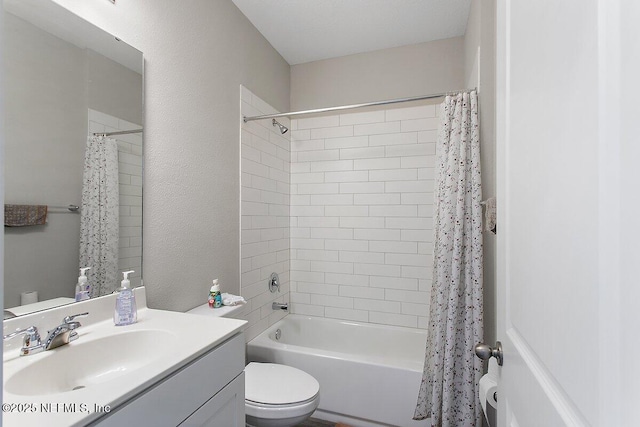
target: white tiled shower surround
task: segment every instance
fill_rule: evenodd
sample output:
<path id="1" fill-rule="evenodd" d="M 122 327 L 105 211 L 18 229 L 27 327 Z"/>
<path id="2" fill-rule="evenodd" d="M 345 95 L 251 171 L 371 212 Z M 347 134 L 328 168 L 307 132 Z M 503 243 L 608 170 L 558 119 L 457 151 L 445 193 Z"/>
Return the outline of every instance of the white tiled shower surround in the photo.
<path id="1" fill-rule="evenodd" d="M 119 271 L 136 270 L 130 277 L 132 287 L 141 286 L 142 227 L 142 134 L 113 135 L 118 145 L 118 156 L 120 203 L 120 215 L 119 254 L 118 267 Z M 99 111 L 88 109 L 89 133 L 100 132 L 110 132 L 143 128 L 142 125 L 129 122 Z"/>
<path id="2" fill-rule="evenodd" d="M 241 124 L 241 263 L 241 293 L 249 301 L 243 315 L 249 322 L 248 341 L 285 315 L 270 308 L 273 301 L 289 302 L 292 313 L 385 324 L 427 328 L 433 247 L 433 200 L 435 153 L 438 120 L 436 104 L 327 115 L 292 120 L 278 119 L 291 130 L 283 137 L 268 119 Z M 274 109 L 245 88 L 241 88 L 241 113 L 245 116 L 275 113 Z M 271 271 L 279 272 L 281 280 L 281 293 L 269 294 L 267 284 Z"/>
<path id="3" fill-rule="evenodd" d="M 241 260 L 241 294 L 248 302 L 243 311 L 243 316 L 249 323 L 244 335 L 247 341 L 251 339 L 283 317 L 287 313 L 272 310 L 272 302 L 289 302 L 289 229 L 290 165 L 290 147 L 289 134 L 282 135 L 276 127 L 272 126 L 271 120 L 259 120 L 241 124 Z M 241 116 L 249 116 L 276 113 L 274 109 L 244 87 L 241 87 Z M 268 291 L 268 280 L 272 272 L 278 273 L 280 280 L 280 291 L 275 294 Z M 289 120 L 285 118 L 279 120 L 284 126 L 290 127 Z"/>
<path id="4" fill-rule="evenodd" d="M 393 325 L 427 328 L 433 247 L 433 201 L 435 154 L 438 121 L 436 105 L 421 105 L 298 119 L 291 121 L 291 306 L 294 313 Z"/>

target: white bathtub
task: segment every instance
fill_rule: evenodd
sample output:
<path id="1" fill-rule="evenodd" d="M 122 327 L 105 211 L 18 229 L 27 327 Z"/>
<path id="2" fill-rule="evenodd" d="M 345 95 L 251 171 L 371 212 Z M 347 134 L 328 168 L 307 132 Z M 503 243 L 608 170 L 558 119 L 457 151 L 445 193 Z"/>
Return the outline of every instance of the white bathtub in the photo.
<path id="1" fill-rule="evenodd" d="M 313 417 L 337 422 L 341 421 L 357 427 L 384 426 L 423 427 L 428 425 L 428 420 L 416 421 L 412 420 L 423 367 L 426 338 L 426 331 L 412 328 L 388 326 L 290 314 L 249 342 L 247 346 L 247 355 L 250 361 L 275 362 L 299 368 L 314 376 L 320 382 L 320 404 Z M 276 339 L 276 330 L 280 330 L 279 339 Z"/>

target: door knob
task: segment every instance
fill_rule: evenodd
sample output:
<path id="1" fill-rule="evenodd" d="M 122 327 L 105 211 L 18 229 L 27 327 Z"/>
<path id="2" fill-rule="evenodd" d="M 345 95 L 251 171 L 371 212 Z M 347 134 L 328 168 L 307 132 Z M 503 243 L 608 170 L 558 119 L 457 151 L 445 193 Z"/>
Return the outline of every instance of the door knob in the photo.
<path id="1" fill-rule="evenodd" d="M 492 348 L 488 345 L 484 343 L 478 343 L 475 347 L 475 352 L 478 357 L 483 360 L 487 360 L 491 358 L 491 357 L 495 357 L 499 366 L 503 366 L 503 352 L 501 342 L 497 340 L 496 344 L 496 348 Z"/>

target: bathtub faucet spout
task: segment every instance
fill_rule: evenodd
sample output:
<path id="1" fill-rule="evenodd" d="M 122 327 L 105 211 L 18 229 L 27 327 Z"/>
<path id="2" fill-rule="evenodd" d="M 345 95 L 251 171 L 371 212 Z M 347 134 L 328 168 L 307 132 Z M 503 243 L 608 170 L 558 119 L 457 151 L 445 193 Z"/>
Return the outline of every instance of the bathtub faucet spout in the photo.
<path id="1" fill-rule="evenodd" d="M 281 303 L 273 302 L 272 305 L 272 309 L 275 310 L 280 310 L 289 312 L 288 311 L 288 304 L 286 303 Z"/>

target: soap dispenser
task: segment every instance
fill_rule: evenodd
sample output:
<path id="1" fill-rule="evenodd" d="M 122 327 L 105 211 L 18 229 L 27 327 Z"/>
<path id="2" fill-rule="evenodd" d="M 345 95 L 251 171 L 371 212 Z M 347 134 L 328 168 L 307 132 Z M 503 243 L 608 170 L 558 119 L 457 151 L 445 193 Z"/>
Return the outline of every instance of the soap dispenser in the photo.
<path id="1" fill-rule="evenodd" d="M 123 279 L 121 283 L 121 287 L 117 290 L 118 294 L 117 293 L 114 315 L 114 323 L 116 326 L 120 326 L 132 324 L 137 321 L 137 308 L 135 300 L 135 295 L 130 287 L 130 282 L 127 276 L 135 271 L 129 271 L 123 272 Z"/>
<path id="2" fill-rule="evenodd" d="M 80 274 L 75 290 L 75 301 L 82 301 L 86 300 L 90 298 L 90 285 L 88 284 L 88 280 L 86 274 L 85 275 L 86 270 L 91 269 L 91 267 L 80 268 Z"/>
<path id="3" fill-rule="evenodd" d="M 218 308 L 222 306 L 222 301 L 218 279 L 214 279 L 210 290 L 208 299 L 208 303 L 211 308 Z"/>

